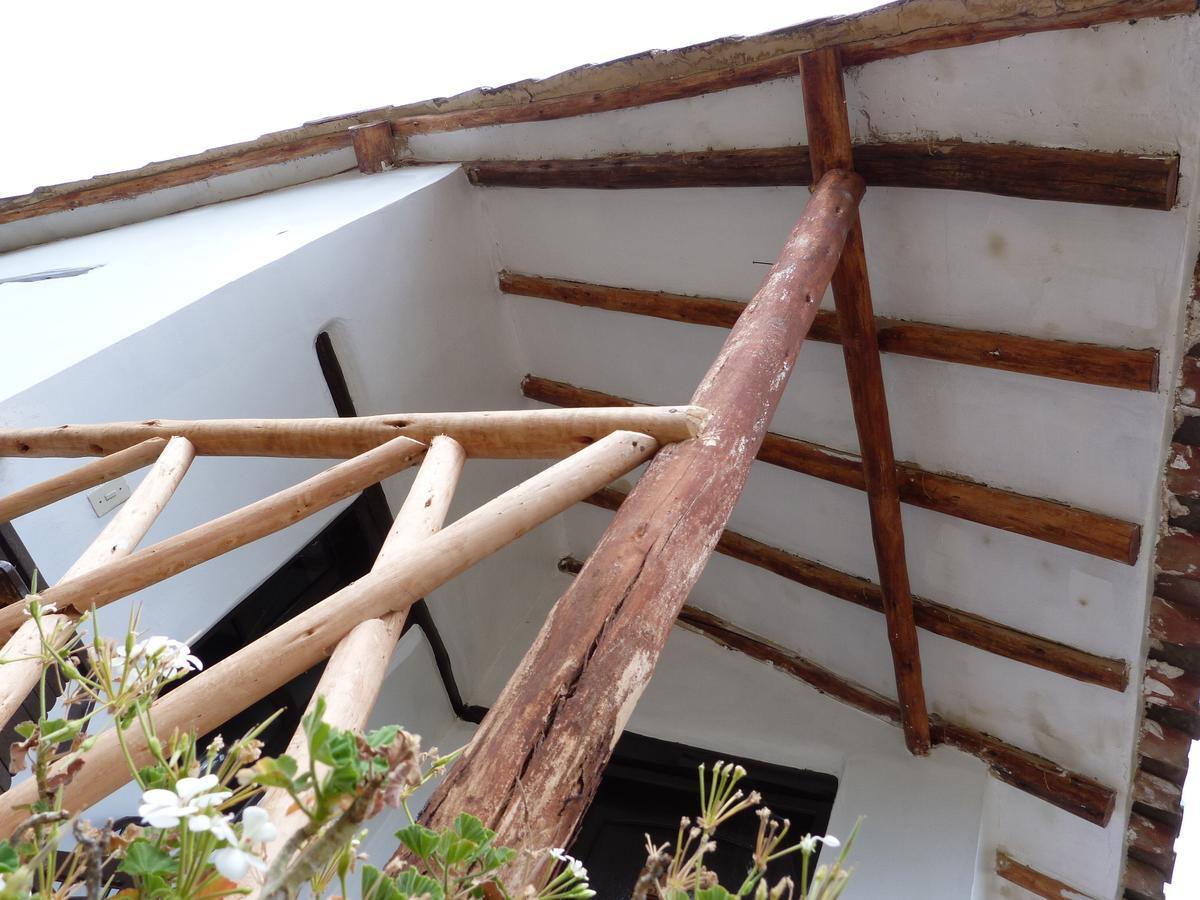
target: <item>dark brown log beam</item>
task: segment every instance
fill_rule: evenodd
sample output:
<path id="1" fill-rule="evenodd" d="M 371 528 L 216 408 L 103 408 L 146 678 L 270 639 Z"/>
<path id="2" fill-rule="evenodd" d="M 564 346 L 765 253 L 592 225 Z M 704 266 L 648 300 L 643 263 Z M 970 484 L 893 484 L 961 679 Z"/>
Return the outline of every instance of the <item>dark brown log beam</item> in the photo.
<path id="1" fill-rule="evenodd" d="M 507 846 L 528 847 L 565 846 L 591 801 L 614 744 L 648 682 L 677 617 L 732 512 L 853 222 L 863 190 L 861 178 L 833 171 L 825 176 L 808 202 L 777 263 L 732 332 L 693 396 L 710 414 L 699 437 L 668 446 L 658 454 L 604 534 L 591 559 L 551 611 L 534 642 L 466 750 L 429 801 L 421 819 L 435 828 L 445 827 L 463 810 L 479 815 Z M 524 858 L 515 864 L 514 883 L 537 883 L 542 865 Z"/>
<path id="2" fill-rule="evenodd" d="M 1191 748 L 1191 737 L 1184 731 L 1163 725 L 1151 719 L 1143 719 L 1138 749 L 1140 766 L 1143 770 L 1163 778 L 1180 787 L 1184 784 L 1188 770 L 1189 753 Z"/>
<path id="3" fill-rule="evenodd" d="M 1133 858 L 1127 858 L 1124 874 L 1122 879 L 1123 897 L 1127 900 L 1165 900 L 1164 883 L 1167 879 L 1160 871 Z"/>
<path id="4" fill-rule="evenodd" d="M 855 144 L 853 151 L 855 169 L 871 187 L 898 187 L 971 191 L 1021 198 L 1163 210 L 1173 209 L 1177 198 L 1179 155 L 1141 155 L 1099 151 L 943 140 L 939 141 Z M 477 160 L 464 164 L 471 183 L 486 187 L 619 189 L 780 186 L 800 186 L 812 183 L 809 147 L 792 147 L 697 151 L 655 154 L 622 154 L 591 158 L 515 160 Z"/>
<path id="5" fill-rule="evenodd" d="M 936 716 L 931 716 L 932 743 L 949 745 L 976 756 L 987 763 L 992 774 L 1009 784 L 1097 825 L 1104 826 L 1110 819 L 1115 800 L 1115 791 L 1090 778 L 1070 771 L 1043 757 L 1013 746 L 993 736 Z M 738 628 L 706 612 L 688 606 L 679 617 L 679 625 L 701 634 L 719 644 L 770 665 L 811 685 L 821 692 L 877 717 L 899 724 L 900 712 L 896 702 L 880 695 L 761 637 Z"/>
<path id="6" fill-rule="evenodd" d="M 1041 376 L 1074 382 L 1152 392 L 1158 390 L 1158 351 L 1153 349 L 1127 349 L 876 317 L 876 328 L 880 351 L 922 358 Z M 558 301 L 578 306 L 622 312 L 693 324 L 731 328 L 746 305 L 740 301 L 683 295 L 594 284 L 500 271 L 498 278 L 500 290 L 507 294 Z M 831 343 L 841 343 L 836 312 L 819 311 L 808 339 Z"/>
<path id="7" fill-rule="evenodd" d="M 934 601 L 913 596 L 916 626 L 932 633 L 1020 662 L 1084 682 L 1121 692 L 1128 685 L 1128 665 L 1122 660 L 1102 657 L 1059 642 L 1052 641 Z M 717 552 L 758 567 L 810 588 L 880 613 L 884 610 L 881 591 L 878 585 L 868 580 L 801 557 L 726 529 L 716 546 Z M 627 495 L 610 487 L 588 498 L 590 504 L 615 511 Z"/>
<path id="8" fill-rule="evenodd" d="M 913 755 L 925 755 L 931 747 L 930 726 L 907 566 L 900 499 L 882 364 L 876 332 L 861 220 L 854 220 L 830 283 L 840 326 L 841 342 L 859 444 L 873 540 L 906 746 Z M 806 126 L 810 142 L 809 153 L 814 182 L 830 171 L 853 171 L 854 163 L 839 50 L 825 47 L 799 57 Z"/>
<path id="9" fill-rule="evenodd" d="M 996 872 L 999 876 L 1039 897 L 1049 900 L 1094 900 L 1090 895 L 1086 894 L 1058 879 L 1041 872 L 1015 859 L 1006 852 L 999 850 L 996 855 Z"/>
<path id="10" fill-rule="evenodd" d="M 1131 565 L 1136 561 L 1141 539 L 1140 526 L 1097 513 L 1049 500 L 1009 492 L 959 476 L 930 472 L 907 462 L 896 464 L 901 499 L 908 504 Z M 863 491 L 864 483 L 859 457 L 773 432 L 768 434 L 758 454 L 758 460 Z M 526 398 L 562 407 L 644 405 L 632 400 L 528 374 L 521 384 Z"/>
<path id="11" fill-rule="evenodd" d="M 1145 391 L 1158 391 L 1158 350 L 1115 347 L 1006 334 L 876 316 L 874 323 L 881 351 L 889 353 L 1028 374 L 1086 384 Z M 745 302 L 612 286 L 504 271 L 497 276 L 501 292 L 614 312 L 623 312 L 697 325 L 732 328 L 745 307 Z M 841 344 L 837 313 L 822 309 L 812 325 L 808 340 Z"/>

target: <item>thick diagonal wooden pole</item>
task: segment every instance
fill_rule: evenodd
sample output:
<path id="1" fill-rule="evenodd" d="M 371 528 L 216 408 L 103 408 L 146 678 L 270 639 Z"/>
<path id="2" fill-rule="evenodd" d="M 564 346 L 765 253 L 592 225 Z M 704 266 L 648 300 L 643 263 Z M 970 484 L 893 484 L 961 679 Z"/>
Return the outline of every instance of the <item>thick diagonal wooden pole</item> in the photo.
<path id="1" fill-rule="evenodd" d="M 328 705 L 325 720 L 338 728 L 361 732 L 365 727 L 388 672 L 388 667 L 408 614 L 405 608 L 382 617 L 361 622 L 336 645 L 312 697 L 310 712 L 318 697 L 324 697 Z M 419 472 L 372 568 L 381 569 L 391 564 L 408 548 L 442 528 L 466 458 L 462 446 L 446 435 L 433 438 Z M 267 849 L 269 861 L 308 820 L 304 813 L 296 808 L 291 796 L 281 789 L 267 790 L 259 804 L 277 825 L 278 835 Z M 286 751 L 303 771 L 308 766 L 307 737 L 302 727 L 297 730 Z"/>
<path id="2" fill-rule="evenodd" d="M 925 755 L 930 749 L 930 728 L 923 687 L 919 649 L 907 569 L 895 462 L 874 315 L 872 306 L 861 223 L 856 221 L 851 229 L 832 282 L 869 503 L 873 536 L 906 745 L 913 754 Z M 831 170 L 853 170 L 853 158 L 841 67 L 836 48 L 804 54 L 799 61 L 814 180 Z"/>
<path id="3" fill-rule="evenodd" d="M 709 409 L 709 418 L 699 437 L 664 449 L 639 481 L 570 589 L 559 599 L 531 647 L 472 742 L 428 804 L 422 818 L 434 827 L 445 827 L 462 811 L 472 812 L 498 831 L 504 844 L 529 848 L 565 846 L 591 801 L 612 748 L 649 679 L 677 615 L 705 565 L 740 494 L 850 229 L 863 188 L 861 179 L 850 173 L 832 172 L 821 179 L 775 265 L 731 333 L 692 401 Z M 539 877 L 523 859 L 511 883 Z"/>
<path id="4" fill-rule="evenodd" d="M 194 458 L 194 448 L 186 438 L 172 437 L 162 448 L 157 461 L 131 496 L 88 548 L 63 576 L 60 583 L 66 583 L 113 560 L 128 557 L 149 530 L 182 480 Z M 41 631 L 33 620 L 27 618 L 0 651 L 0 726 L 6 724 L 38 681 L 42 672 L 41 634 L 58 634 L 60 644 L 65 643 L 73 631 L 74 616 L 53 612 L 42 617 Z"/>

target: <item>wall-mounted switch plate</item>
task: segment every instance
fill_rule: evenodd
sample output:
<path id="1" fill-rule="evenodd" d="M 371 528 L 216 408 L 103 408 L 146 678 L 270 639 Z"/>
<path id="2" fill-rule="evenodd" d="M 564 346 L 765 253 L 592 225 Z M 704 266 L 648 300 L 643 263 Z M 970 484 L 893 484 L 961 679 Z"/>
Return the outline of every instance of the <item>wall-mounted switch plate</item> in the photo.
<path id="1" fill-rule="evenodd" d="M 131 491 L 124 478 L 119 478 L 99 486 L 88 493 L 87 498 L 97 517 L 103 517 L 121 505 L 129 498 Z"/>

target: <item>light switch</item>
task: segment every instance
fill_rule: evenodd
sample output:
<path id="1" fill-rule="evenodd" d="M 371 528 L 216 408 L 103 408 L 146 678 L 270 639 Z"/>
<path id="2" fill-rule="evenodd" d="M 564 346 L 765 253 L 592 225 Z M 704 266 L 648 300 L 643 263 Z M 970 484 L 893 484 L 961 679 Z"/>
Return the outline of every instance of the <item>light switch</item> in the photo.
<path id="1" fill-rule="evenodd" d="M 129 486 L 124 478 L 119 478 L 99 486 L 88 493 L 87 498 L 97 517 L 102 517 L 111 512 L 125 502 L 129 497 L 131 493 Z"/>

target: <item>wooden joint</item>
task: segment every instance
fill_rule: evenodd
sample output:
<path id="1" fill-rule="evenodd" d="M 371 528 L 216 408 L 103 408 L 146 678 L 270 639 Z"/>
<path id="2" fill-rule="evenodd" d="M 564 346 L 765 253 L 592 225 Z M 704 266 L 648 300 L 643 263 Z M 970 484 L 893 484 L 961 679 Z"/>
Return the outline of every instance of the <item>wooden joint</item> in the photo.
<path id="1" fill-rule="evenodd" d="M 386 120 L 349 127 L 359 171 L 364 174 L 375 174 L 394 168 L 398 160 L 396 150 L 392 124 Z"/>

